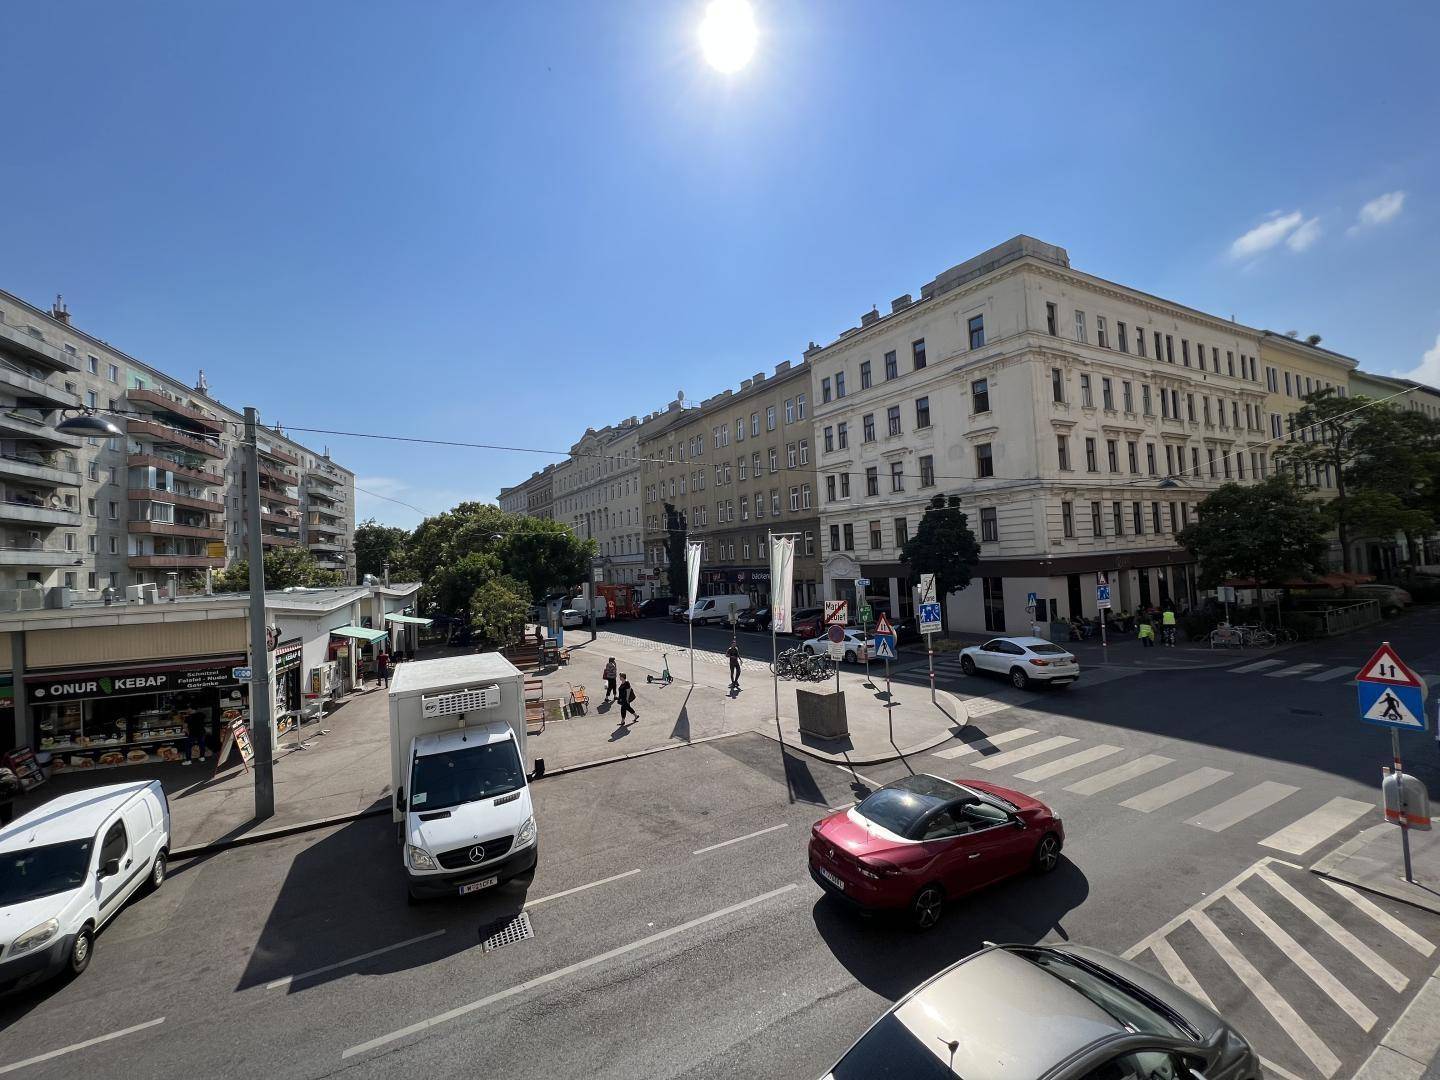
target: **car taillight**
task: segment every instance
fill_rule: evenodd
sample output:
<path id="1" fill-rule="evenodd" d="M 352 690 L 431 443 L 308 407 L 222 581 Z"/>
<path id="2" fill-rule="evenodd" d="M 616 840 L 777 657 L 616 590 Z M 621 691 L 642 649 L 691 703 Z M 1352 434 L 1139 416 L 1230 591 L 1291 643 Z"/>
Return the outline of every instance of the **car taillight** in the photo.
<path id="1" fill-rule="evenodd" d="M 899 868 L 883 860 L 876 859 L 866 860 L 862 859 L 856 861 L 856 867 L 862 875 L 873 880 L 898 876 L 900 872 Z"/>
<path id="2" fill-rule="evenodd" d="M 1032 658 L 1028 661 L 1033 665 L 1038 666 L 1046 666 L 1051 662 L 1046 660 L 1037 658 Z"/>

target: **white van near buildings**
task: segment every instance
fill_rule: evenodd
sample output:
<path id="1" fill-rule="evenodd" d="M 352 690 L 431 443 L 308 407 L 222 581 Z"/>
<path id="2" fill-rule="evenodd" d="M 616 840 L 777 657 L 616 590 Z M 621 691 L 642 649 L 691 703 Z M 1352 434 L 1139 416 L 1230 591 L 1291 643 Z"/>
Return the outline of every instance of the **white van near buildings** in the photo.
<path id="1" fill-rule="evenodd" d="M 688 620 L 697 625 L 708 623 L 728 624 L 732 612 L 736 616 L 752 607 L 750 597 L 745 594 L 720 594 L 700 598 L 691 606 L 687 614 Z"/>
<path id="2" fill-rule="evenodd" d="M 58 797 L 0 829 L 0 992 L 22 988 L 64 972 L 76 976 L 85 970 L 93 954 L 95 936 L 138 890 L 158 888 L 164 882 L 170 841 L 170 814 L 164 790 L 158 781 L 143 781 L 77 790 Z"/>

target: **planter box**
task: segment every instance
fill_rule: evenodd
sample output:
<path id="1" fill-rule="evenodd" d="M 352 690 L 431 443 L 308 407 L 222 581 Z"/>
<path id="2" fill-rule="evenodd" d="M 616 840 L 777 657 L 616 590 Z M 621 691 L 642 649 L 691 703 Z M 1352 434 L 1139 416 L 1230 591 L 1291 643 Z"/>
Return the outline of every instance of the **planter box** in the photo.
<path id="1" fill-rule="evenodd" d="M 844 692 L 819 692 L 796 688 L 800 732 L 825 739 L 843 739 L 849 736 Z"/>

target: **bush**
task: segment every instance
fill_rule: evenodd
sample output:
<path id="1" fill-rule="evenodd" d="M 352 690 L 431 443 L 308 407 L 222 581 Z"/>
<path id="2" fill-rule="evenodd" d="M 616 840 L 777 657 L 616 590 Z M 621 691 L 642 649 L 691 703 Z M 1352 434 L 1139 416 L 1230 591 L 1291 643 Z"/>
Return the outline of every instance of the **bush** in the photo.
<path id="1" fill-rule="evenodd" d="M 1188 641 L 1206 641 L 1219 622 L 1219 617 L 1211 614 L 1198 612 L 1192 612 L 1178 616 L 1177 620 Z"/>

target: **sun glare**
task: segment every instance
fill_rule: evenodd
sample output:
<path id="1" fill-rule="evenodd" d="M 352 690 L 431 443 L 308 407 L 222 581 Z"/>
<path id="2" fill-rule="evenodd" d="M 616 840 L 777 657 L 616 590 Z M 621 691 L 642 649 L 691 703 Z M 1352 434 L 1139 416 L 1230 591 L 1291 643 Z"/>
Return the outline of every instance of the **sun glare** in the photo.
<path id="1" fill-rule="evenodd" d="M 711 0 L 699 29 L 700 42 L 707 62 L 719 72 L 732 73 L 744 67 L 752 57 L 756 42 L 756 29 L 750 4 L 745 0 Z"/>

